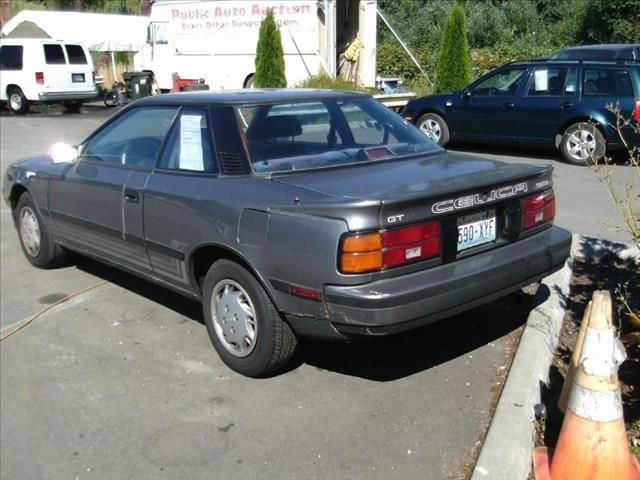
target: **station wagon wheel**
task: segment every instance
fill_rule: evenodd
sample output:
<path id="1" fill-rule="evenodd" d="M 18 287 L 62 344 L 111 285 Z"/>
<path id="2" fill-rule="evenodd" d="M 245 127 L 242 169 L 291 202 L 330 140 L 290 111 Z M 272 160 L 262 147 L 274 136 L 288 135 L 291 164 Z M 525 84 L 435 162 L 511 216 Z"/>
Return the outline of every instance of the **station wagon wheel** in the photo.
<path id="1" fill-rule="evenodd" d="M 226 365 L 245 376 L 256 377 L 263 376 L 274 372 L 284 367 L 294 354 L 297 340 L 289 325 L 283 320 L 267 293 L 252 273 L 237 263 L 226 259 L 222 259 L 215 262 L 210 268 L 204 280 L 203 289 L 203 310 L 205 323 L 211 340 L 217 352 Z"/>
<path id="2" fill-rule="evenodd" d="M 64 249 L 59 245 L 52 241 L 45 225 L 30 194 L 27 191 L 20 196 L 15 209 L 14 216 L 19 236 L 21 247 L 26 258 L 32 265 L 42 268 L 50 268 L 61 264 L 66 257 Z"/>
<path id="3" fill-rule="evenodd" d="M 446 121 L 438 115 L 433 113 L 428 113 L 421 116 L 416 123 L 416 126 L 432 140 L 439 145 L 442 146 L 446 145 L 449 141 L 449 130 Z"/>
<path id="4" fill-rule="evenodd" d="M 26 114 L 29 110 L 29 105 L 28 101 L 19 87 L 13 87 L 8 92 L 8 103 L 11 110 L 12 111 L 17 114 Z"/>
<path id="5" fill-rule="evenodd" d="M 569 163 L 576 165 L 588 165 L 602 158 L 606 151 L 606 141 L 603 135 L 595 125 L 585 122 L 581 122 L 572 125 L 565 130 L 561 141 L 560 150 L 565 160 Z"/>

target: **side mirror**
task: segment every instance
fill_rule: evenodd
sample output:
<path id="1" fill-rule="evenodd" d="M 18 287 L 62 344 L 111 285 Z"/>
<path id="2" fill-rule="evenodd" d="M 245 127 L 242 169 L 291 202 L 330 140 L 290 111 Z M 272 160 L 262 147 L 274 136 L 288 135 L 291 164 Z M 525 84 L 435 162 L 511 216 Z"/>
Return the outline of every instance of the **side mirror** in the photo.
<path id="1" fill-rule="evenodd" d="M 463 92 L 463 96 L 467 98 L 471 97 L 471 93 L 470 91 L 465 89 Z"/>
<path id="2" fill-rule="evenodd" d="M 50 161 L 55 164 L 72 163 L 76 161 L 78 154 L 77 149 L 69 145 L 63 143 L 59 143 L 52 146 L 50 153 Z"/>

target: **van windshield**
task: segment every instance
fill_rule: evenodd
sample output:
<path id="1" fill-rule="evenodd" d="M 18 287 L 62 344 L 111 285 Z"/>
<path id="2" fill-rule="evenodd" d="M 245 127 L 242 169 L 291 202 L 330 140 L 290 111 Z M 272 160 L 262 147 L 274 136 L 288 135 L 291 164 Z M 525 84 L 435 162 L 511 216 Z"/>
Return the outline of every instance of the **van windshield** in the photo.
<path id="1" fill-rule="evenodd" d="M 237 112 L 254 173 L 264 173 L 295 171 L 364 162 L 390 160 L 442 150 L 437 145 L 417 129 L 372 98 L 350 98 L 299 102 L 286 104 L 276 103 L 238 107 Z"/>

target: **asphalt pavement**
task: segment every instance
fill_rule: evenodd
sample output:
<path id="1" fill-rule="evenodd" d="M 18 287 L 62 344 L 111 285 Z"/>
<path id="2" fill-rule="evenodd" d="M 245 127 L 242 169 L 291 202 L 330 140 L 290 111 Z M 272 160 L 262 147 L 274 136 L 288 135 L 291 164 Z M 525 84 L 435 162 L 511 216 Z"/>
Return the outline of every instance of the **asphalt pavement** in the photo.
<path id="1" fill-rule="evenodd" d="M 46 271 L 34 269 L 23 258 L 7 205 L 1 204 L 0 324 L 3 331 L 75 291 L 108 281 L 52 309 L 0 344 L 0 475 L 1 479 L 72 478 L 188 478 L 385 478 L 458 479 L 467 471 L 486 427 L 507 361 L 530 309 L 530 297 L 521 293 L 407 334 L 349 344 L 302 342 L 298 357 L 289 370 L 273 378 L 254 380 L 236 374 L 223 365 L 208 341 L 199 305 L 161 288 L 81 257 L 74 257 L 65 267 Z M 592 173 L 583 168 L 564 165 L 551 153 L 528 157 L 528 152 L 482 149 L 481 155 L 515 162 L 554 163 L 559 224 L 580 233 L 622 241 L 623 235 L 608 231 L 601 221 L 613 215 L 607 198 Z M 0 115 L 0 172 L 18 158 L 42 152 L 57 141 L 76 143 L 114 112 L 90 107 L 80 114 L 67 116 L 56 110 L 24 116 Z M 632 174 L 620 168 L 620 181 Z"/>

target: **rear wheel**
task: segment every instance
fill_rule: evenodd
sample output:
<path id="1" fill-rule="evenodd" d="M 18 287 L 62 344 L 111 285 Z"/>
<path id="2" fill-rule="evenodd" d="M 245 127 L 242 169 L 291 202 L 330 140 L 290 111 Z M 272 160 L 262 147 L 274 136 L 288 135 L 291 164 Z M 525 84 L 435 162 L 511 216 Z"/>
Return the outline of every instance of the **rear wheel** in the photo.
<path id="1" fill-rule="evenodd" d="M 416 123 L 416 126 L 434 142 L 441 146 L 445 146 L 449 141 L 449 130 L 446 121 L 439 115 L 432 113 L 428 113 L 421 116 Z"/>
<path id="2" fill-rule="evenodd" d="M 65 252 L 63 248 L 52 241 L 45 225 L 30 194 L 25 191 L 20 197 L 16 206 L 15 215 L 21 246 L 26 259 L 33 265 L 40 268 L 50 268 L 61 264 L 65 258 Z"/>
<path id="3" fill-rule="evenodd" d="M 252 274 L 235 262 L 223 259 L 213 263 L 204 279 L 203 298 L 204 318 L 211 341 L 224 363 L 232 369 L 246 376 L 257 377 L 272 373 L 284 367 L 294 354 L 297 340 L 289 325 L 283 320 L 264 289 Z"/>
<path id="4" fill-rule="evenodd" d="M 565 160 L 569 163 L 576 165 L 589 165 L 601 159 L 606 154 L 606 141 L 602 133 L 595 125 L 584 122 L 573 124 L 566 129 L 561 140 L 560 150 Z"/>
<path id="5" fill-rule="evenodd" d="M 26 114 L 29 110 L 29 103 L 24 95 L 22 91 L 19 87 L 12 87 L 8 92 L 8 104 L 11 111 L 17 114 Z"/>
<path id="6" fill-rule="evenodd" d="M 243 88 L 250 89 L 254 88 L 254 74 L 250 74 L 245 80 L 243 86 Z"/>

